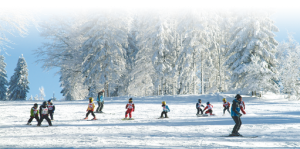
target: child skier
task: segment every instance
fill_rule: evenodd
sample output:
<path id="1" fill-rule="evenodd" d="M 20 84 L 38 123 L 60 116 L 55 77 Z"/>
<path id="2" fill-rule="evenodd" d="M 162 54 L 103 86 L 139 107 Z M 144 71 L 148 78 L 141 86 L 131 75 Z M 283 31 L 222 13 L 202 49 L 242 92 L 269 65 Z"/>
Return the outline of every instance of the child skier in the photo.
<path id="1" fill-rule="evenodd" d="M 27 125 L 31 125 L 32 119 L 33 121 L 34 117 L 39 124 L 39 119 L 38 112 L 39 114 L 38 105 L 36 102 L 33 107 L 31 109 L 30 114 L 31 112 L 30 119 L 28 121 Z"/>
<path id="2" fill-rule="evenodd" d="M 239 131 L 239 130 L 242 124 L 241 118 L 239 118 L 243 115 L 240 112 L 241 109 L 240 106 L 242 99 L 241 95 L 237 94 L 235 97 L 235 99 L 233 101 L 231 109 L 231 114 L 233 121 L 234 119 L 235 125 L 232 131 L 232 135 L 231 133 L 230 136 L 243 136 L 237 132 Z"/>
<path id="3" fill-rule="evenodd" d="M 210 104 L 210 102 L 207 102 L 207 106 L 205 107 L 203 111 L 208 110 L 204 113 L 206 114 L 210 113 L 210 115 L 214 115 L 211 113 L 213 112 L 212 107 L 213 109 L 213 105 Z"/>
<path id="4" fill-rule="evenodd" d="M 167 115 L 168 112 L 170 112 L 170 110 L 168 106 L 167 104 L 166 106 L 166 101 L 163 101 L 162 104 L 163 110 L 161 114 L 161 117 L 159 118 L 163 118 L 163 114 L 165 114 L 165 118 L 169 118 Z"/>
<path id="5" fill-rule="evenodd" d="M 198 103 L 196 103 L 197 114 L 195 115 L 199 115 L 200 110 L 201 112 L 201 116 L 203 113 L 203 109 L 202 111 L 201 107 L 205 107 L 200 103 L 202 102 L 201 99 L 198 99 Z"/>
<path id="6" fill-rule="evenodd" d="M 124 120 L 128 119 L 127 118 L 127 114 L 129 114 L 129 120 L 132 120 L 132 112 L 136 111 L 135 110 L 135 106 L 132 100 L 132 98 L 130 98 L 129 101 L 129 103 L 127 103 L 125 108 L 128 110 L 125 112 L 125 116 Z"/>
<path id="7" fill-rule="evenodd" d="M 39 110 L 40 116 L 40 120 L 37 126 L 40 126 L 42 121 L 44 120 L 42 119 L 46 119 L 50 127 L 51 126 L 52 126 L 51 120 L 49 119 L 48 114 L 48 108 L 47 103 L 45 100 L 42 105 L 42 107 L 41 105 Z"/>
<path id="8" fill-rule="evenodd" d="M 223 98 L 223 108 L 224 106 L 223 112 L 223 117 L 225 114 L 226 109 L 230 114 L 229 107 L 230 109 L 230 104 L 231 103 L 227 102 L 226 98 Z"/>
<path id="9" fill-rule="evenodd" d="M 96 108 L 96 113 L 103 113 L 102 110 L 104 106 L 104 96 L 103 98 L 104 94 L 104 89 L 102 92 L 101 90 L 98 94 L 97 100 L 98 106 L 97 110 Z"/>
<path id="10" fill-rule="evenodd" d="M 53 105 L 51 98 L 49 101 L 48 99 L 48 108 L 50 116 L 52 121 L 54 120 L 53 117 L 55 109 L 54 103 Z"/>
<path id="11" fill-rule="evenodd" d="M 91 113 L 94 118 L 91 120 L 96 120 L 96 117 L 93 111 L 94 111 L 95 105 L 93 102 L 93 98 L 91 97 L 89 97 L 89 101 L 88 108 L 86 111 L 87 111 L 86 118 L 83 119 L 88 119 L 88 115 Z"/>

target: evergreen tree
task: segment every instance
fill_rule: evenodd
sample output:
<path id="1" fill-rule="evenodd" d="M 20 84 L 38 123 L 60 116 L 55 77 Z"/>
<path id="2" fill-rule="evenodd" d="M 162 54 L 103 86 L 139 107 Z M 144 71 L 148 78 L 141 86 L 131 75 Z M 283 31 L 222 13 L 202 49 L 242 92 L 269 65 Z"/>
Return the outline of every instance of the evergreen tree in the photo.
<path id="1" fill-rule="evenodd" d="M 28 100 L 31 101 L 33 100 L 33 97 L 32 94 Z"/>
<path id="2" fill-rule="evenodd" d="M 229 52 L 225 55 L 229 57 L 225 64 L 231 71 L 232 76 L 231 80 L 233 83 L 233 88 L 237 87 L 242 89 L 246 92 L 255 91 L 269 91 L 278 92 L 278 87 L 276 83 L 277 80 L 276 73 L 277 72 L 276 67 L 277 62 L 275 56 L 275 49 L 278 44 L 276 40 L 274 39 L 275 35 L 273 32 L 279 32 L 278 28 L 275 26 L 273 21 L 269 18 L 267 14 L 259 13 L 249 13 L 245 15 L 241 14 L 238 18 L 236 24 L 233 28 L 231 40 L 232 41 Z"/>
<path id="3" fill-rule="evenodd" d="M 8 86 L 7 76 L 6 69 L 5 71 L 6 63 L 4 62 L 4 58 L 5 59 L 3 55 L 0 55 L 0 100 L 6 100 L 7 98 L 7 84 Z"/>
<path id="4" fill-rule="evenodd" d="M 29 85 L 28 77 L 28 73 L 27 64 L 22 54 L 22 58 L 21 56 L 18 61 L 17 66 L 14 70 L 15 72 L 11 78 L 9 84 L 8 92 L 8 96 L 9 100 L 26 100 L 27 94 L 29 92 L 29 88 L 28 83 Z"/>

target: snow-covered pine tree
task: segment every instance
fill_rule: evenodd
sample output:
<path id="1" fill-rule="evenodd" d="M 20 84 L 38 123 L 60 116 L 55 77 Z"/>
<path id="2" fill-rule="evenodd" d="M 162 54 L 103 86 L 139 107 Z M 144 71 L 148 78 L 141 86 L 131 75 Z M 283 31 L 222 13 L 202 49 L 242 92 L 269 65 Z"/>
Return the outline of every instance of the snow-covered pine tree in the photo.
<path id="1" fill-rule="evenodd" d="M 205 51 L 206 47 L 204 46 L 207 42 L 208 37 L 206 32 L 207 24 L 207 20 L 205 20 L 205 16 L 200 12 L 195 10 L 191 10 L 184 13 L 179 17 L 178 31 L 181 36 L 182 40 L 181 44 L 182 46 L 179 52 L 179 56 L 176 62 L 176 71 L 179 75 L 178 76 L 178 90 L 180 94 L 195 93 L 193 92 L 197 90 L 195 85 L 198 81 L 199 83 L 199 79 L 196 75 L 199 65 L 203 59 L 201 59 L 201 54 Z M 191 84 L 195 84 L 193 87 L 189 88 Z"/>
<path id="2" fill-rule="evenodd" d="M 44 97 L 47 95 L 45 95 L 43 86 L 39 88 L 39 93 L 40 91 L 39 96 L 39 100 L 44 100 Z"/>
<path id="3" fill-rule="evenodd" d="M 251 12 L 249 13 L 240 15 L 237 20 L 238 20 L 235 24 L 232 31 L 233 33 L 231 37 L 232 42 L 229 50 L 226 56 L 229 57 L 225 64 L 231 71 L 232 76 L 231 80 L 233 83 L 233 88 L 237 87 L 241 89 L 246 92 L 257 91 L 269 91 L 278 92 L 278 88 L 276 74 L 277 73 L 276 66 L 277 61 L 274 55 L 276 47 L 278 44 L 276 40 L 274 39 L 275 35 L 273 32 L 277 32 L 278 28 L 275 26 L 273 21 L 269 18 L 268 14 L 257 12 Z"/>
<path id="4" fill-rule="evenodd" d="M 300 53 L 300 46 L 298 42 L 294 39 L 292 35 L 289 35 L 288 40 L 287 42 L 282 42 L 278 45 L 277 50 L 276 56 L 278 60 L 279 63 L 278 68 L 280 81 L 282 85 L 282 91 L 284 94 L 293 95 L 298 95 L 299 93 L 300 88 L 299 84 L 300 72 L 300 67 L 299 69 L 300 63 L 300 59 L 299 61 Z"/>
<path id="5" fill-rule="evenodd" d="M 39 100 L 39 99 L 37 94 L 34 98 L 35 102 L 37 100 Z"/>
<path id="6" fill-rule="evenodd" d="M 96 12 L 89 17 L 90 21 L 83 25 L 83 31 L 88 39 L 82 45 L 81 49 L 84 59 L 82 63 L 82 74 L 85 79 L 85 85 L 89 86 L 89 97 L 96 97 L 99 90 L 99 88 L 105 88 L 109 87 L 109 93 L 107 93 L 108 98 L 110 96 L 110 92 L 119 86 L 119 80 L 123 74 L 127 74 L 125 67 L 126 67 L 126 51 L 124 47 L 128 46 L 128 37 L 129 23 L 130 19 L 128 14 L 123 12 L 109 11 L 103 11 L 101 12 Z"/>
<path id="7" fill-rule="evenodd" d="M 8 83 L 7 78 L 7 73 L 5 69 L 6 67 L 6 63 L 4 61 L 5 57 L 2 55 L 0 55 L 0 100 L 7 100 L 7 87 Z"/>
<path id="8" fill-rule="evenodd" d="M 28 73 L 27 64 L 24 57 L 22 53 L 22 57 L 20 57 L 18 61 L 17 66 L 14 70 L 15 71 L 9 82 L 8 95 L 8 99 L 11 100 L 26 100 L 27 94 L 29 92 L 29 88 Z"/>
<path id="9" fill-rule="evenodd" d="M 31 101 L 33 100 L 33 97 L 32 94 L 28 100 Z"/>

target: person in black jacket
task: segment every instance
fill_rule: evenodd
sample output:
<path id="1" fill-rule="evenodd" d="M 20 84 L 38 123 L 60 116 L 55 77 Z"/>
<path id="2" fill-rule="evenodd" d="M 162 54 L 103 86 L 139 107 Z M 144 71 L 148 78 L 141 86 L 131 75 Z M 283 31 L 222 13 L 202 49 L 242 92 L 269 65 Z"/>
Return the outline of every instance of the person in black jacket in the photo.
<path id="1" fill-rule="evenodd" d="M 45 100 L 42 105 L 41 107 L 40 105 L 40 111 L 39 109 L 40 116 L 40 120 L 37 126 L 40 126 L 42 121 L 44 120 L 42 119 L 46 119 L 50 127 L 51 126 L 52 126 L 51 120 L 49 119 L 48 114 L 48 108 L 47 103 Z"/>
<path id="2" fill-rule="evenodd" d="M 239 130 L 242 124 L 242 122 L 240 118 L 243 115 L 240 112 L 240 105 L 242 98 L 238 93 L 235 97 L 237 99 L 234 99 L 232 104 L 231 111 L 231 115 L 235 123 L 235 125 L 232 131 L 232 135 L 231 133 L 230 136 L 243 136 L 237 132 L 239 131 Z"/>
<path id="3" fill-rule="evenodd" d="M 48 110 L 52 121 L 53 119 L 54 121 L 53 117 L 55 109 L 55 105 L 53 103 L 51 99 L 49 100 L 48 101 Z"/>
<path id="4" fill-rule="evenodd" d="M 202 111 L 201 106 L 204 107 L 201 103 L 202 102 L 201 99 L 198 99 L 198 103 L 196 103 L 197 114 L 195 115 L 199 115 L 200 110 L 201 112 L 201 116 L 203 113 L 203 109 Z"/>

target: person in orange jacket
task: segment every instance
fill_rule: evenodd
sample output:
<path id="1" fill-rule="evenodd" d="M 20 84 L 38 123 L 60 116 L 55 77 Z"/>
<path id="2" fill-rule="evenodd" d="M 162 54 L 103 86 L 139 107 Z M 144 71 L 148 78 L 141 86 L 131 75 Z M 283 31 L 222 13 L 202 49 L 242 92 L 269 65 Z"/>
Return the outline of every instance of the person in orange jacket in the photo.
<path id="1" fill-rule="evenodd" d="M 87 111 L 86 118 L 83 119 L 88 119 L 88 115 L 91 113 L 92 114 L 94 118 L 91 120 L 96 120 L 96 117 L 94 113 L 95 104 L 93 102 L 93 98 L 91 97 L 90 96 L 89 101 L 88 107 L 86 111 Z"/>
<path id="2" fill-rule="evenodd" d="M 226 109 L 230 114 L 229 107 L 230 109 L 230 104 L 231 103 L 227 102 L 226 98 L 223 98 L 223 108 L 224 106 L 223 112 L 223 117 L 225 114 Z"/>
<path id="3" fill-rule="evenodd" d="M 127 114 L 129 114 L 129 118 L 131 121 L 132 117 L 132 112 L 134 112 L 135 108 L 135 106 L 132 100 L 132 98 L 130 98 L 129 101 L 129 103 L 127 103 L 125 108 L 128 110 L 125 112 L 125 118 L 123 119 L 127 119 Z"/>

